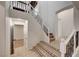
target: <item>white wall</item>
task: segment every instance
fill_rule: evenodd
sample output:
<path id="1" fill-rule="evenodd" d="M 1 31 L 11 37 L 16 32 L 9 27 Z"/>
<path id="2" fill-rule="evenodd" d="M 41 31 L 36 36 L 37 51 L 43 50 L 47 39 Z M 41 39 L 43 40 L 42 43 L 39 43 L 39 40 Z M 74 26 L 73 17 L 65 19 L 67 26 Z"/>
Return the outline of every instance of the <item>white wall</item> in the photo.
<path id="1" fill-rule="evenodd" d="M 45 24 L 48 28 L 50 33 L 51 31 L 57 38 L 58 34 L 58 29 L 57 31 L 58 27 L 58 18 L 56 12 L 61 9 L 72 4 L 72 2 L 64 1 L 59 1 L 61 2 L 57 1 L 49 1 L 51 2 L 47 1 L 43 1 L 41 2 L 40 0 L 39 4 L 39 8 L 40 16 L 42 17 L 44 25 Z"/>
<path id="2" fill-rule="evenodd" d="M 28 49 L 30 49 L 34 47 L 35 45 L 41 41 L 43 41 L 48 42 L 49 40 L 45 33 L 43 31 L 40 25 L 36 20 L 34 17 L 29 14 L 28 17 L 29 17 L 28 24 Z"/>
<path id="3" fill-rule="evenodd" d="M 75 6 L 74 11 L 74 19 L 75 29 L 79 31 L 79 8 L 78 10 Z"/>
<path id="4" fill-rule="evenodd" d="M 2 4 L 1 6 L 1 1 L 0 4 L 0 56 L 6 56 L 6 26 L 5 13 L 5 8 Z"/>
<path id="5" fill-rule="evenodd" d="M 40 2 L 39 3 L 39 12 L 42 19 L 45 25 L 48 26 L 48 22 L 47 24 L 48 20 L 48 2 L 47 1 L 43 2 L 44 1 Z"/>
<path id="6" fill-rule="evenodd" d="M 58 12 L 58 17 L 61 21 L 61 31 L 62 29 L 61 35 L 63 38 L 67 38 L 72 32 L 74 28 L 74 9 L 72 8 L 70 9 L 68 9 L 63 11 L 59 13 Z"/>
<path id="7" fill-rule="evenodd" d="M 12 9 L 8 10 L 9 11 L 8 14 L 9 12 L 9 17 L 16 18 L 23 19 L 27 20 L 28 18 L 27 13 L 16 10 Z"/>

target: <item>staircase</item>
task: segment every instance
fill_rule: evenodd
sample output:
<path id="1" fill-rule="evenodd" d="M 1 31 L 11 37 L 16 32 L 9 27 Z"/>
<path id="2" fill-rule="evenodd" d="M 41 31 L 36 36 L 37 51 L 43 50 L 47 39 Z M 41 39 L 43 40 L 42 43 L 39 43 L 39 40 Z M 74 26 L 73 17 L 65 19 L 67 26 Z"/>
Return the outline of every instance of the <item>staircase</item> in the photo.
<path id="1" fill-rule="evenodd" d="M 55 40 L 55 38 L 53 34 L 51 33 L 49 33 L 49 35 L 50 43 Z"/>
<path id="2" fill-rule="evenodd" d="M 53 47 L 49 44 L 45 42 L 42 41 L 36 45 L 33 49 L 38 55 L 39 53 L 39 56 L 44 57 L 60 57 L 61 55 L 60 51 L 58 51 L 60 50 Z"/>

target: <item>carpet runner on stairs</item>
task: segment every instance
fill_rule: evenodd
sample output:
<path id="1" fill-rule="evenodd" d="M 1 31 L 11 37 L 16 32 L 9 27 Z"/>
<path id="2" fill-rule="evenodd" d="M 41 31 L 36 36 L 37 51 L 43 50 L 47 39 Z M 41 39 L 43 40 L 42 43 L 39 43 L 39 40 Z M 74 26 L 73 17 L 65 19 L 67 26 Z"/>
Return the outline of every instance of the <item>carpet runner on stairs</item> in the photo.
<path id="1" fill-rule="evenodd" d="M 40 43 L 39 45 L 40 47 L 47 52 L 50 56 L 51 57 L 56 57 L 56 55 L 55 55 L 49 51 L 49 50 L 44 48 Z"/>
<path id="2" fill-rule="evenodd" d="M 50 53 L 49 55 L 48 52 L 46 52 L 39 44 L 37 46 L 41 52 L 45 57 L 51 57 Z"/>
<path id="3" fill-rule="evenodd" d="M 43 57 L 44 56 L 35 46 L 32 50 L 37 54 L 38 54 L 39 57 Z"/>
<path id="4" fill-rule="evenodd" d="M 61 54 L 59 50 L 60 49 L 57 49 L 48 44 L 48 43 L 42 41 L 36 45 L 33 49 L 38 55 L 39 53 L 39 56 L 44 57 L 60 57 L 61 55 Z"/>

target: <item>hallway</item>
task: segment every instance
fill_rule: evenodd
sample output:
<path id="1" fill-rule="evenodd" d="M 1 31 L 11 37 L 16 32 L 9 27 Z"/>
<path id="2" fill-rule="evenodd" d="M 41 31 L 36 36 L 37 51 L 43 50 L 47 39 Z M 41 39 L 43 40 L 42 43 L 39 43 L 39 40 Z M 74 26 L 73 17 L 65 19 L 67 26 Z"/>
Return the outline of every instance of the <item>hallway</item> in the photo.
<path id="1" fill-rule="evenodd" d="M 79 56 L 79 50 L 76 49 L 79 47 L 79 7 L 79 3 L 71 1 L 60 1 L 62 2 L 56 1 L 53 2 L 49 1 L 50 2 L 46 1 L 45 2 L 43 1 L 5 1 L 4 3 L 0 2 L 0 13 L 1 11 L 0 18 L 0 48 L 0 56 L 22 57 L 20 56 L 25 57 L 68 57 Z"/>

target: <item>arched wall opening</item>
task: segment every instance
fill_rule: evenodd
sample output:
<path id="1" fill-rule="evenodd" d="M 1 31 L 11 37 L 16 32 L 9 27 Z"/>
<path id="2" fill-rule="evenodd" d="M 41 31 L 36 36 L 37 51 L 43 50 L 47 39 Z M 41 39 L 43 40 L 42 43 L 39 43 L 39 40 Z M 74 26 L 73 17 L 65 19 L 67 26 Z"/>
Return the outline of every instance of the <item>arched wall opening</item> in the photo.
<path id="1" fill-rule="evenodd" d="M 71 8 L 64 10 L 61 12 L 57 13 L 58 19 L 58 37 L 61 38 L 65 38 L 66 39 L 71 33 L 74 29 L 74 8 Z"/>

